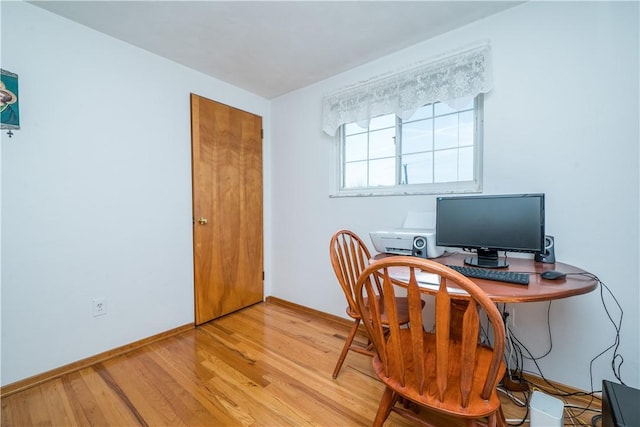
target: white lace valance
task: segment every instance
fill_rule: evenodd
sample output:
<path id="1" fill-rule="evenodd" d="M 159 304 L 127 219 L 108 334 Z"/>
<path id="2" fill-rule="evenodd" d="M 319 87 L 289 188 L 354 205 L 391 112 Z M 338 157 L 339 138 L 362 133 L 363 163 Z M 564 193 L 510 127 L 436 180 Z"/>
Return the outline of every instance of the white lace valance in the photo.
<path id="1" fill-rule="evenodd" d="M 348 123 L 367 123 L 370 119 L 381 115 L 393 113 L 404 118 L 410 117 L 416 109 L 424 105 L 439 101 L 451 104 L 457 99 L 464 98 L 468 99 L 489 91 L 492 87 L 491 64 L 491 52 L 489 44 L 483 44 L 448 55 L 435 60 L 420 63 L 400 72 L 385 75 L 338 91 L 323 98 L 322 130 L 332 137 L 340 125 Z"/>

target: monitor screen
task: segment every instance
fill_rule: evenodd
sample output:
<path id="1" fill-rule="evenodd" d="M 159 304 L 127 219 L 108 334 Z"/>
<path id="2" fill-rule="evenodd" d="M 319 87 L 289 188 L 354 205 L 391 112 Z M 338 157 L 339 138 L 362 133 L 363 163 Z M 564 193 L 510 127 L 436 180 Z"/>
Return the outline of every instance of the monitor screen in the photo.
<path id="1" fill-rule="evenodd" d="M 508 195 L 459 196 L 455 197 L 438 197 L 436 201 L 436 245 L 441 246 L 476 250 L 478 256 L 465 259 L 465 263 L 479 267 L 498 268 L 507 266 L 506 261 L 498 258 L 498 251 L 535 253 L 544 252 L 545 224 L 544 194 L 513 194 Z"/>

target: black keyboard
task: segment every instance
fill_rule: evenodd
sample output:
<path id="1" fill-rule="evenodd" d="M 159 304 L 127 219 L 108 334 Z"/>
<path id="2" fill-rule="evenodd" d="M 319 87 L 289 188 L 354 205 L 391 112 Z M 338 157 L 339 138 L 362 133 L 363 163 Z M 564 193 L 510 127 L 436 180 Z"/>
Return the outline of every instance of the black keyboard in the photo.
<path id="1" fill-rule="evenodd" d="M 446 266 L 457 271 L 467 277 L 504 282 L 527 286 L 529 283 L 529 275 L 524 273 L 496 270 L 481 268 L 450 265 Z"/>

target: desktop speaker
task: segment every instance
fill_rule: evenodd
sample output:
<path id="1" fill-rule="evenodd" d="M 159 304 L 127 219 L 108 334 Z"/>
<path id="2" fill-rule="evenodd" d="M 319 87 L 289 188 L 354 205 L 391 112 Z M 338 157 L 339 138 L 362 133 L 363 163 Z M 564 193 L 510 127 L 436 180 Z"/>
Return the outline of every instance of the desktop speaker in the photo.
<path id="1" fill-rule="evenodd" d="M 536 253 L 535 256 L 535 261 L 545 263 L 555 263 L 556 261 L 555 259 L 554 240 L 553 236 L 545 235 L 545 247 L 544 252 Z"/>
<path id="2" fill-rule="evenodd" d="M 412 256 L 423 258 L 427 259 L 427 238 L 422 236 L 415 236 L 413 239 L 412 252 Z"/>

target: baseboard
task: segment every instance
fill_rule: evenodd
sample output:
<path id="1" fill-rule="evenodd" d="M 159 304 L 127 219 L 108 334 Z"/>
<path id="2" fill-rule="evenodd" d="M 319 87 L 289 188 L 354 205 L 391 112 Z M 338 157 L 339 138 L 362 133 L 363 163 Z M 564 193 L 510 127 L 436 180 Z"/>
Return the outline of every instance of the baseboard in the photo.
<path id="1" fill-rule="evenodd" d="M 277 305 L 287 308 L 291 310 L 305 313 L 311 315 L 347 328 L 347 330 L 351 328 L 353 324 L 353 320 L 351 319 L 341 317 L 317 310 L 272 296 L 269 296 L 264 299 L 266 303 Z M 366 333 L 363 325 L 361 324 L 359 329 L 364 333 Z"/>
<path id="2" fill-rule="evenodd" d="M 540 377 L 533 374 L 524 373 L 523 378 L 529 383 L 534 385 L 538 389 L 548 394 L 553 395 L 558 390 L 567 394 L 580 393 L 588 393 L 588 391 L 583 390 L 557 382 Z M 582 402 L 585 406 L 594 405 L 599 408 L 601 408 L 601 393 L 594 393 L 593 399 L 589 396 L 571 395 L 571 400 Z"/>
<path id="3" fill-rule="evenodd" d="M 163 339 L 173 336 L 194 328 L 196 324 L 190 323 L 152 336 L 87 358 L 16 382 L 0 387 L 0 399 L 15 393 L 43 383 L 50 380 L 57 378 L 69 373 L 74 372 L 142 347 Z"/>
<path id="4" fill-rule="evenodd" d="M 271 304 L 278 305 L 295 311 L 302 312 L 313 315 L 315 317 L 324 318 L 322 319 L 341 324 L 348 325 L 352 323 L 351 320 L 334 315 L 324 312 L 305 306 L 301 305 L 285 300 L 272 296 L 268 296 L 265 298 L 265 302 Z"/>

